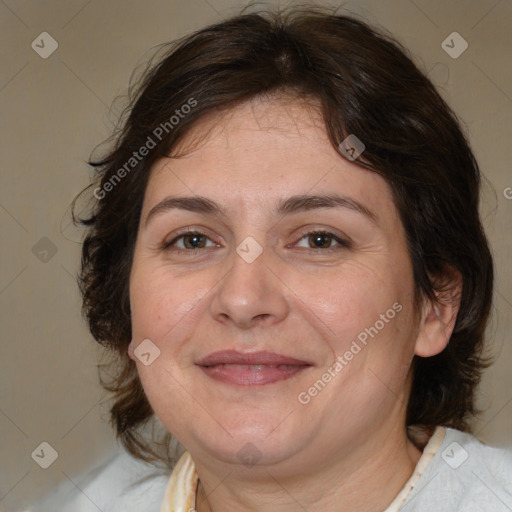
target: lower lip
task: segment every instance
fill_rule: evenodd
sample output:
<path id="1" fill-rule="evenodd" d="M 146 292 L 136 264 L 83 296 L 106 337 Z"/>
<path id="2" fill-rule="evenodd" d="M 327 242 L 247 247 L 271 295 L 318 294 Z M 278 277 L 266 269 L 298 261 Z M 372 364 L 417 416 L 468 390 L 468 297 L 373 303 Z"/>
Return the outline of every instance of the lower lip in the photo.
<path id="1" fill-rule="evenodd" d="M 255 386 L 269 384 L 288 379 L 300 372 L 310 367 L 308 366 L 290 366 L 286 368 L 272 367 L 263 366 L 263 369 L 253 369 L 248 365 L 217 365 L 208 367 L 200 366 L 201 370 L 212 379 L 229 384 L 247 386 Z"/>

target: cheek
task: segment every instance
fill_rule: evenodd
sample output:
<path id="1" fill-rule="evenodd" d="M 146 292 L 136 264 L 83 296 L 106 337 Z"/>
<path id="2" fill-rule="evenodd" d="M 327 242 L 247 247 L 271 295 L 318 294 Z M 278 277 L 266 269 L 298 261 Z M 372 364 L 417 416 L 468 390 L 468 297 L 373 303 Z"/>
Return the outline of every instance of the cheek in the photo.
<path id="1" fill-rule="evenodd" d="M 383 272 L 380 268 L 354 261 L 348 263 L 333 272 L 327 272 L 307 277 L 297 274 L 293 277 L 294 284 L 290 287 L 296 292 L 298 299 L 297 304 L 301 309 L 304 315 L 316 319 L 315 323 L 322 326 L 330 336 L 342 341 L 357 334 L 379 320 L 379 316 L 387 311 L 398 299 L 400 292 L 395 283 L 387 281 L 383 276 L 389 275 L 389 272 Z"/>
<path id="2" fill-rule="evenodd" d="M 132 314 L 132 329 L 135 337 L 153 337 L 160 340 L 175 326 L 181 322 L 195 309 L 199 307 L 211 286 L 205 278 L 194 274 L 178 277 L 174 275 L 164 266 L 152 268 L 137 267 L 132 274 L 130 285 L 130 302 Z"/>
<path id="3" fill-rule="evenodd" d="M 401 388 L 408 372 L 414 349 L 414 336 L 412 290 L 412 277 L 406 273 L 404 266 L 399 277 L 391 269 L 375 264 L 371 265 L 353 261 L 333 273 L 312 279 L 296 278 L 295 289 L 300 290 L 296 304 L 301 316 L 307 319 L 314 327 L 328 347 L 331 359 L 325 362 L 329 366 L 341 355 L 340 375 L 332 389 L 337 388 L 339 392 L 357 382 L 353 390 L 356 396 L 365 388 L 371 396 L 381 396 L 380 391 Z"/>
<path id="4" fill-rule="evenodd" d="M 197 319 L 194 315 L 201 314 L 202 302 L 205 293 L 193 276 L 182 278 L 171 276 L 164 266 L 146 265 L 135 263 L 130 280 L 130 298 L 133 338 L 135 342 L 135 348 L 145 339 L 151 340 L 159 350 L 158 355 L 150 365 L 145 365 L 135 358 L 138 373 L 146 395 L 157 416 L 166 424 L 178 428 L 185 416 L 179 412 L 190 408 L 190 395 L 184 390 L 192 388 L 183 372 L 183 362 L 180 358 L 181 349 L 187 342 Z"/>

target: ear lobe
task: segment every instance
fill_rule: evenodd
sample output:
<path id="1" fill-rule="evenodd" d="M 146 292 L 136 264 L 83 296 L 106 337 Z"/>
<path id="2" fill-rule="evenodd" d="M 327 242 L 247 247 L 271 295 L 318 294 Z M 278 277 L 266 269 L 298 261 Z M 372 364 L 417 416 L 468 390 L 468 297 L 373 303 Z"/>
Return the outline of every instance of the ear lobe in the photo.
<path id="1" fill-rule="evenodd" d="M 415 345 L 415 354 L 421 357 L 430 357 L 438 354 L 444 350 L 448 344 L 453 331 L 460 306 L 460 302 L 462 289 L 462 277 L 459 271 L 450 267 L 449 276 L 445 275 L 445 281 L 440 291 L 436 291 L 436 301 L 426 299 L 423 304 L 421 318 Z"/>

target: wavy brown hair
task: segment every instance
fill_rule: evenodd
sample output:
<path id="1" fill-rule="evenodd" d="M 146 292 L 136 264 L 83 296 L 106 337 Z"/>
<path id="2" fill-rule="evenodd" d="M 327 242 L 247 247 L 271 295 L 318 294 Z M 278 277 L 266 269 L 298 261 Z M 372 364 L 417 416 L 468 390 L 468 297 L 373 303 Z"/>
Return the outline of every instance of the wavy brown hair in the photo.
<path id="1" fill-rule="evenodd" d="M 160 157 L 172 154 L 179 141 L 208 114 L 223 112 L 255 97 L 292 92 L 298 100 L 314 99 L 320 107 L 330 141 L 335 149 L 348 134 L 356 134 L 366 146 L 360 165 L 380 174 L 389 185 L 405 230 L 414 273 L 416 299 L 436 300 L 448 269 L 456 269 L 462 277 L 460 308 L 449 344 L 440 354 L 427 358 L 415 357 L 412 367 L 412 382 L 406 417 L 407 426 L 421 425 L 429 429 L 441 424 L 470 432 L 470 420 L 475 414 L 475 392 L 483 369 L 490 364 L 484 353 L 484 332 L 492 303 L 493 262 L 478 212 L 481 175 L 475 158 L 453 112 L 400 44 L 361 21 L 315 9 L 294 9 L 286 11 L 243 14 L 203 29 L 164 47 L 164 55 L 151 62 L 139 82 L 107 155 L 89 162 L 96 170 L 96 180 L 85 190 L 94 191 L 95 203 L 87 217 L 74 220 L 87 227 L 79 279 L 84 314 L 94 338 L 113 356 L 110 365 L 101 365 L 101 383 L 112 394 L 111 421 L 125 448 L 140 459 L 169 461 L 169 453 L 164 455 L 158 446 L 168 448 L 172 436 L 148 440 L 141 430 L 155 417 L 139 380 L 135 364 L 126 354 L 131 335 L 129 277 L 143 200 L 152 164 Z M 156 144 L 141 159 L 131 160 L 150 139 Z M 154 129 L 165 126 L 160 140 Z"/>

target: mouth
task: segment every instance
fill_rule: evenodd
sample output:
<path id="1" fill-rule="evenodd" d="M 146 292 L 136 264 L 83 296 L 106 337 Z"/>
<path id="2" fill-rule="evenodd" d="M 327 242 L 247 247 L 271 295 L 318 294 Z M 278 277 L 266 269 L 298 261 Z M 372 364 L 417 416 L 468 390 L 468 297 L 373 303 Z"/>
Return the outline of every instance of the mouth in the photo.
<path id="1" fill-rule="evenodd" d="M 213 353 L 195 363 L 206 375 L 215 380 L 229 384 L 243 386 L 260 386 L 288 379 L 312 366 L 309 362 L 270 352 L 247 353 L 245 354 L 230 350 Z"/>

